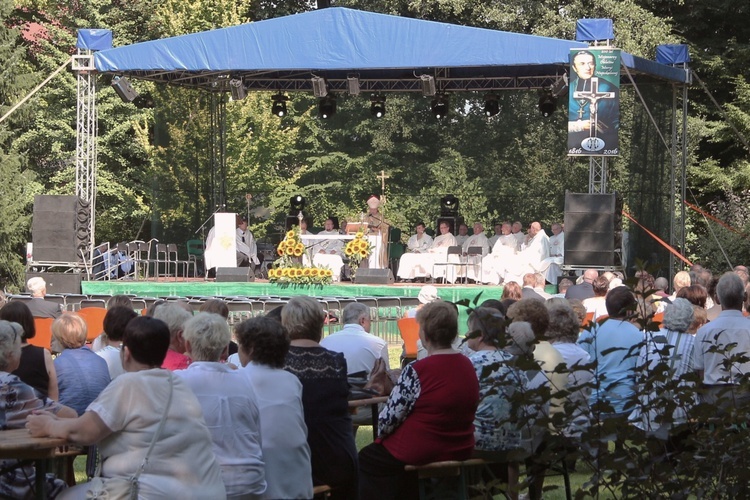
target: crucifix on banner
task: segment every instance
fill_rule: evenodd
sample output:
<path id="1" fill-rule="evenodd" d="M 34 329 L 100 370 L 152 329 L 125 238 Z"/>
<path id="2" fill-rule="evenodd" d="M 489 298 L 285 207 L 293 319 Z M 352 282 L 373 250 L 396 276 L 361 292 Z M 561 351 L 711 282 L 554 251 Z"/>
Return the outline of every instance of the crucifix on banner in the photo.
<path id="1" fill-rule="evenodd" d="M 600 149 L 604 145 L 599 143 L 600 140 L 597 136 L 599 126 L 604 124 L 598 124 L 598 104 L 601 99 L 615 99 L 616 93 L 612 91 L 605 91 L 599 92 L 599 77 L 592 77 L 590 80 L 590 87 L 587 91 L 584 85 L 584 90 L 577 90 L 573 92 L 573 98 L 579 101 L 581 105 L 578 112 L 580 121 L 584 113 L 585 104 L 589 104 L 590 108 L 589 119 L 589 144 L 587 150 L 592 151 Z"/>

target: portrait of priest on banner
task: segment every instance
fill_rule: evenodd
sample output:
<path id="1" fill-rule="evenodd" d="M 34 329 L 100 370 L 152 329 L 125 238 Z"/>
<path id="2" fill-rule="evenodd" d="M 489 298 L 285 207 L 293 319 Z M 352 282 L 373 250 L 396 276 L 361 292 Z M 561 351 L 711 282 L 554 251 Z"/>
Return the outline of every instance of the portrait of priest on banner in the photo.
<path id="1" fill-rule="evenodd" d="M 615 49 L 592 49 L 571 51 L 570 77 L 569 88 L 568 154 L 574 156 L 617 156 L 619 152 L 618 132 L 619 128 L 619 81 L 620 59 L 619 50 Z"/>

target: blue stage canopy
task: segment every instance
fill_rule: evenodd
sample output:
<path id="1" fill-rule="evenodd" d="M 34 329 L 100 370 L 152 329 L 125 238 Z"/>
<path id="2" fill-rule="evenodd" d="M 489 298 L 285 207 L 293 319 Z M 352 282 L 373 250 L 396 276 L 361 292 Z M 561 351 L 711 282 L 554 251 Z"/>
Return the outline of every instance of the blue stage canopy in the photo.
<path id="1" fill-rule="evenodd" d="M 326 8 L 305 13 L 220 29 L 130 45 L 94 53 L 97 71 L 215 91 L 228 91 L 230 79 L 241 78 L 248 90 L 312 90 L 311 77 L 318 76 L 326 78 L 330 90 L 347 90 L 347 78 L 356 78 L 361 91 L 421 91 L 420 74 L 434 75 L 439 90 L 447 91 L 539 88 L 550 86 L 566 73 L 570 48 L 587 48 L 586 43 L 406 18 L 342 8 Z M 685 82 L 685 71 L 628 55 L 621 59 L 638 75 L 676 82 Z"/>

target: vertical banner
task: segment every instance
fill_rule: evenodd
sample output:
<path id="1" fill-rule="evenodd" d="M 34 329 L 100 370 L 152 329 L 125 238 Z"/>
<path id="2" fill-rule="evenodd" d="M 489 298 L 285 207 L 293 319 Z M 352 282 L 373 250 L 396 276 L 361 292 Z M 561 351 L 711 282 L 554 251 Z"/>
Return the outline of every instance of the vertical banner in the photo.
<path id="1" fill-rule="evenodd" d="M 619 124 L 620 49 L 593 47 L 585 50 L 573 49 L 570 53 L 570 59 L 568 143 L 568 156 L 619 156 L 619 140 L 618 136 Z"/>

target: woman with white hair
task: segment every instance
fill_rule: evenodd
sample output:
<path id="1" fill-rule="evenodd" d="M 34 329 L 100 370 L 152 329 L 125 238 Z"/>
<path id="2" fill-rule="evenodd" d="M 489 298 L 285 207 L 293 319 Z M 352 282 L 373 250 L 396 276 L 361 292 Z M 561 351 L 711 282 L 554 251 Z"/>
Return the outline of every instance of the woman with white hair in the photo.
<path id="1" fill-rule="evenodd" d="M 182 333 L 187 353 L 193 361 L 187 369 L 174 371 L 175 375 L 185 381 L 197 397 L 212 438 L 213 450 L 219 465 L 228 499 L 259 499 L 266 489 L 266 485 L 261 447 L 260 419 L 258 406 L 254 390 L 247 380 L 245 372 L 232 369 L 220 361 L 231 339 L 231 334 L 227 323 L 222 316 L 210 313 L 200 313 L 185 322 Z"/>
<path id="2" fill-rule="evenodd" d="M 683 380 L 683 376 L 691 371 L 694 342 L 694 336 L 687 332 L 693 320 L 694 315 L 692 305 L 687 299 L 676 298 L 665 309 L 661 330 L 657 332 L 646 332 L 646 341 L 641 350 L 637 366 L 639 367 L 638 381 L 641 387 L 639 400 L 629 418 L 636 426 L 650 435 L 666 438 L 675 426 L 685 423 L 688 410 L 697 402 L 692 384 Z M 658 419 L 663 413 L 663 408 L 675 405 L 671 419 Z"/>
<path id="3" fill-rule="evenodd" d="M 62 418 L 72 418 L 76 416 L 75 410 L 62 405 L 46 397 L 41 397 L 38 392 L 11 373 L 20 365 L 23 328 L 17 323 L 0 320 L 0 409 L 0 430 L 23 428 L 28 415 L 37 410 L 46 410 Z M 29 498 L 33 496 L 32 489 L 35 479 L 34 466 L 22 464 L 14 460 L 0 460 L 0 470 L 4 471 L 0 478 L 0 498 Z M 61 480 L 48 480 L 48 492 L 52 499 L 64 486 Z"/>

